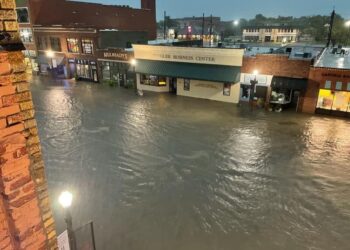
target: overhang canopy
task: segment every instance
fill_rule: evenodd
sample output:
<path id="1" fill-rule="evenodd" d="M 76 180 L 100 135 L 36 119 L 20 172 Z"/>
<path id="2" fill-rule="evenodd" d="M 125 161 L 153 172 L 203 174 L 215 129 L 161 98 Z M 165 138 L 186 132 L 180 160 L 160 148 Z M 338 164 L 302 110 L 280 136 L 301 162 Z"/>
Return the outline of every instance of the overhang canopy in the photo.
<path id="1" fill-rule="evenodd" d="M 160 61 L 142 60 L 137 60 L 137 65 L 135 69 L 137 73 L 162 76 L 176 77 L 183 78 L 209 81 L 235 83 L 240 81 L 240 75 L 241 67 L 235 66 L 212 65 L 204 64 L 185 63 L 171 62 Z"/>
<path id="2" fill-rule="evenodd" d="M 274 89 L 288 89 L 301 90 L 305 90 L 307 87 L 308 79 L 300 79 L 296 78 L 282 77 L 274 76 L 272 80 L 271 87 Z"/>

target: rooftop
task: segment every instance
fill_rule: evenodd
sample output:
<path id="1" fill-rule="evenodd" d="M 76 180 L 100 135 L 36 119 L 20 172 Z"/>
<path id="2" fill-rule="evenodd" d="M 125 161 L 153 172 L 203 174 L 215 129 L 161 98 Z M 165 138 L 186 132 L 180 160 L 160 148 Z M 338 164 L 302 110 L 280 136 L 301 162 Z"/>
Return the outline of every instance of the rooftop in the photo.
<path id="1" fill-rule="evenodd" d="M 324 51 L 324 52 L 317 62 L 316 61 L 315 67 L 333 68 L 342 69 L 350 69 L 350 48 L 344 48 L 340 49 L 334 48 L 329 48 Z"/>

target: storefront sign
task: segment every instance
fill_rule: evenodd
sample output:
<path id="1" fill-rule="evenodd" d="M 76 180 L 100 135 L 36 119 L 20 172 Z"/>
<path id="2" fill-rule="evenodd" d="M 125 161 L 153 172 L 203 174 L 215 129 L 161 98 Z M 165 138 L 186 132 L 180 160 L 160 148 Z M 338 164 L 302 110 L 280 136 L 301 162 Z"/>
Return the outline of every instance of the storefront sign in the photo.
<path id="1" fill-rule="evenodd" d="M 101 59 L 108 60 L 125 61 L 129 61 L 131 58 L 131 53 L 127 51 L 114 49 L 109 49 L 111 50 L 102 50 L 98 51 L 98 58 Z"/>
<path id="2" fill-rule="evenodd" d="M 256 75 L 256 76 L 252 74 L 246 74 L 244 77 L 244 83 L 250 84 L 251 82 L 252 81 L 256 79 L 256 81 L 259 83 L 257 84 L 267 85 L 267 77 L 263 75 Z"/>
<path id="3" fill-rule="evenodd" d="M 244 49 L 229 49 L 207 48 L 180 47 L 157 46 L 145 45 L 133 45 L 135 54 L 135 59 L 154 60 L 158 61 L 181 62 L 185 63 L 208 64 L 214 65 L 237 66 L 242 66 L 243 57 Z"/>
<path id="4" fill-rule="evenodd" d="M 215 89 L 219 89 L 219 84 L 209 84 L 199 83 L 195 85 L 196 87 L 207 88 Z"/>

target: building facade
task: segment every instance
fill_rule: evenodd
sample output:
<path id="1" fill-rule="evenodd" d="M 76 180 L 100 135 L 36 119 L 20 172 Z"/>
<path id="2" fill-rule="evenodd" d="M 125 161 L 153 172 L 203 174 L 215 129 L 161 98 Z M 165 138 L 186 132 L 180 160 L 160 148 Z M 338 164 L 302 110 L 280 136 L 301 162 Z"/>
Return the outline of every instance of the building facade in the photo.
<path id="1" fill-rule="evenodd" d="M 240 70 L 242 65 L 243 53 L 243 49 L 229 49 L 207 48 L 157 46 L 133 45 L 136 60 L 137 86 L 139 90 L 158 92 L 170 92 L 182 96 L 234 103 L 238 103 L 239 99 L 239 90 Z"/>
<path id="2" fill-rule="evenodd" d="M 310 67 L 312 63 L 312 59 L 292 58 L 288 55 L 270 54 L 258 54 L 253 56 L 245 56 L 243 62 L 240 89 L 240 103 L 248 102 L 252 99 L 264 106 L 269 107 L 274 93 L 284 95 L 289 103 L 286 104 L 297 111 L 301 111 L 300 104 L 307 88 Z M 253 98 L 251 95 L 252 91 L 251 87 L 252 81 L 256 81 Z"/>
<path id="3" fill-rule="evenodd" d="M 279 26 L 250 26 L 248 27 L 243 27 L 243 33 L 242 35 L 243 41 L 252 42 L 265 42 L 286 43 L 291 43 L 299 41 L 300 31 L 299 29 L 295 27 Z"/>
<path id="4" fill-rule="evenodd" d="M 141 0 L 141 9 L 136 9 L 126 6 L 106 5 L 71 1 L 61 0 L 52 0 L 48 1 L 40 0 L 17 0 L 22 4 L 17 7 L 17 13 L 25 13 L 27 17 L 23 14 L 23 21 L 20 25 L 24 39 L 30 40 L 27 45 L 26 55 L 33 55 L 31 59 L 35 65 L 35 70 L 43 74 L 49 74 L 59 78 L 74 78 L 96 82 L 100 82 L 100 68 L 98 64 L 98 56 L 97 49 L 104 49 L 115 48 L 122 49 L 131 48 L 131 43 L 146 43 L 148 39 L 154 39 L 156 36 L 156 31 L 155 0 Z"/>

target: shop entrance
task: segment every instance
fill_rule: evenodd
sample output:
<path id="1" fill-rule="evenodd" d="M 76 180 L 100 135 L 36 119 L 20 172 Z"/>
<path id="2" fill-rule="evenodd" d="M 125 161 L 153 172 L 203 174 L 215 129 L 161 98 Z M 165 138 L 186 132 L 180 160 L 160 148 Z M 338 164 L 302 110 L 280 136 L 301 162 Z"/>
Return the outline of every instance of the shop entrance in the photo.
<path id="1" fill-rule="evenodd" d="M 350 92 L 346 91 L 335 91 L 327 89 L 320 89 L 319 94 L 316 110 L 316 113 L 320 114 L 324 114 L 345 117 L 350 117 Z"/>
<path id="2" fill-rule="evenodd" d="M 176 94 L 177 92 L 177 78 L 170 78 L 169 81 L 169 92 L 173 94 Z"/>

